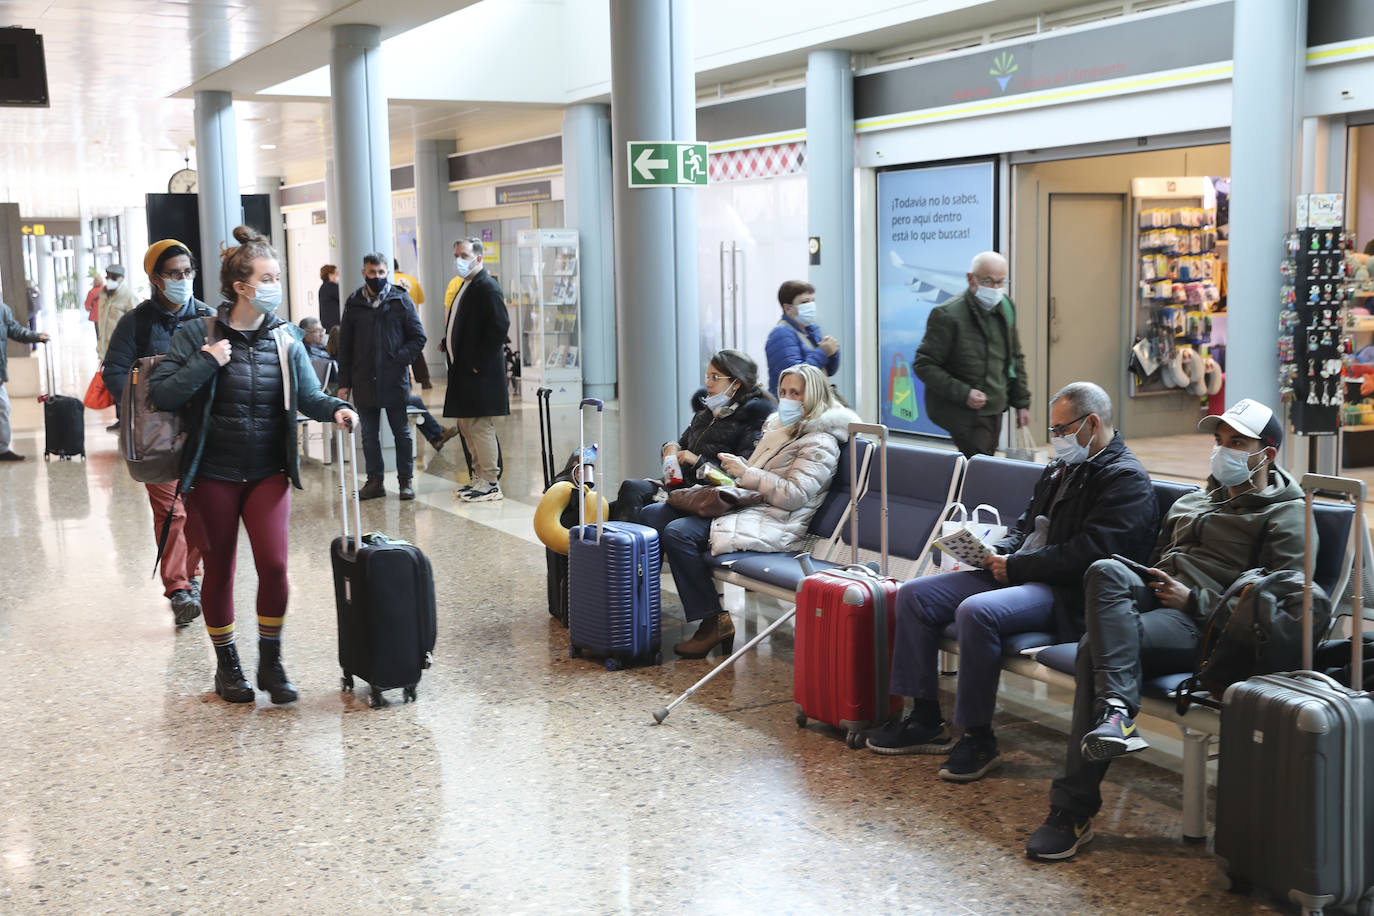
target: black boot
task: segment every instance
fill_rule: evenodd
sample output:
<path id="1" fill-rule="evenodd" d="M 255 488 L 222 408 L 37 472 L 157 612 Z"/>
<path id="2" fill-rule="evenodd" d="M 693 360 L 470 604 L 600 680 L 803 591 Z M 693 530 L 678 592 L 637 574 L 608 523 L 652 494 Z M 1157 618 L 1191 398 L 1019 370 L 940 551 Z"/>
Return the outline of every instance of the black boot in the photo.
<path id="1" fill-rule="evenodd" d="M 284 670 L 281 659 L 281 645 L 279 640 L 265 640 L 259 639 L 259 664 L 257 672 L 257 685 L 259 689 L 269 692 L 272 703 L 278 705 L 294 702 L 298 699 L 297 689 L 290 682 Z"/>
<path id="2" fill-rule="evenodd" d="M 411 478 L 402 477 L 398 479 L 398 495 L 400 500 L 406 501 L 415 499 L 415 492 L 413 488 Z"/>
<path id="3" fill-rule="evenodd" d="M 255 701 L 255 693 L 243 674 L 235 644 L 223 646 L 216 646 L 217 668 L 214 678 L 215 692 L 228 703 L 247 703 Z"/>
<path id="4" fill-rule="evenodd" d="M 384 480 L 380 477 L 369 477 L 363 487 L 359 490 L 358 495 L 359 500 L 366 500 L 383 497 L 385 496 Z"/>

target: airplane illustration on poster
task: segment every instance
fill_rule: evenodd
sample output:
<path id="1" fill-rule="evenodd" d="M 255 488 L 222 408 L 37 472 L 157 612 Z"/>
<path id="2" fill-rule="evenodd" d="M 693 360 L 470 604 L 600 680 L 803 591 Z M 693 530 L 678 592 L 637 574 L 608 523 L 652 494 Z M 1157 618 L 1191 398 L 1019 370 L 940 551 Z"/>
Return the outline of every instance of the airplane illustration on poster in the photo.
<path id="1" fill-rule="evenodd" d="M 968 289 L 969 281 L 964 273 L 940 271 L 908 264 L 902 260 L 895 250 L 889 249 L 889 259 L 894 267 L 909 274 L 910 278 L 904 283 L 919 299 L 938 304 L 960 295 Z"/>

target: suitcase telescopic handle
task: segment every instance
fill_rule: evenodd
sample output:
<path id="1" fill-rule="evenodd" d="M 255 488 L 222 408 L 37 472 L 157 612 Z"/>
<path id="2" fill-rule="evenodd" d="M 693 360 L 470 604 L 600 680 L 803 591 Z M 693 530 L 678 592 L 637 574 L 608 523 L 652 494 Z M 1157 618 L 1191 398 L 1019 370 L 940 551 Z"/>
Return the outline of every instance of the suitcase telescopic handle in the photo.
<path id="1" fill-rule="evenodd" d="M 346 546 L 350 536 L 349 513 L 349 504 L 346 474 L 343 461 L 344 430 L 336 427 L 336 462 L 339 468 L 339 490 L 341 501 L 342 535 Z M 360 546 L 361 528 L 360 503 L 357 476 L 357 430 L 350 423 L 348 439 L 351 453 L 349 464 L 352 470 L 353 494 L 353 509 L 356 532 L 353 536 L 353 553 L 356 554 Z"/>
<path id="2" fill-rule="evenodd" d="M 858 482 L 857 437 L 866 437 L 877 441 L 879 452 L 879 464 L 880 484 L 879 493 L 880 515 L 880 570 L 883 577 L 888 575 L 889 550 L 888 527 L 888 479 L 887 448 L 889 436 L 889 429 L 882 424 L 851 423 L 848 428 L 851 451 L 851 493 L 855 501 L 854 508 L 850 515 L 852 561 L 857 565 L 859 553 L 858 520 L 858 507 L 861 500 L 858 496 Z"/>
<path id="3" fill-rule="evenodd" d="M 1314 559 L 1312 547 L 1315 533 L 1314 496 L 1318 494 L 1334 496 L 1350 500 L 1354 507 L 1351 536 L 1353 544 L 1352 579 L 1351 687 L 1357 690 L 1362 688 L 1364 619 L 1363 596 L 1363 579 L 1366 572 L 1364 563 L 1369 541 L 1369 535 L 1364 510 L 1367 486 L 1363 480 L 1329 475 L 1305 474 L 1301 481 L 1305 502 L 1304 583 L 1310 585 L 1314 578 Z M 1313 664 L 1312 595 L 1309 587 L 1303 593 L 1303 625 L 1302 668 L 1311 669 Z M 1332 595 L 1333 604 L 1341 599 L 1339 595 Z"/>
<path id="4" fill-rule="evenodd" d="M 579 509 L 579 539 L 585 539 L 587 526 L 585 490 L 586 480 L 583 471 L 586 454 L 585 425 L 586 407 L 596 407 L 598 421 L 597 445 L 593 465 L 593 488 L 601 476 L 601 453 L 604 440 L 604 401 L 594 398 L 586 398 L 581 400 L 579 407 L 579 449 L 577 462 L 578 484 L 576 496 Z M 598 498 L 596 505 L 597 526 L 596 543 L 600 543 L 602 534 L 603 516 Z"/>

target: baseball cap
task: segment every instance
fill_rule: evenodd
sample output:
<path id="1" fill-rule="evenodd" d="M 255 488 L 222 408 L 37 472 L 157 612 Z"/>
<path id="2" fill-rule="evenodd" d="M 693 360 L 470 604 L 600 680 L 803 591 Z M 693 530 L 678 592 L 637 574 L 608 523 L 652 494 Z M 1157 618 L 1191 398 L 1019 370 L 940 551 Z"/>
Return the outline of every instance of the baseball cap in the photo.
<path id="1" fill-rule="evenodd" d="M 1258 440 L 1266 446 L 1278 448 L 1283 442 L 1283 431 L 1281 421 L 1270 408 L 1254 400 L 1247 398 L 1237 402 L 1220 415 L 1207 415 L 1198 424 L 1199 431 L 1206 433 L 1214 432 L 1217 426 L 1222 423 L 1247 436 Z"/>

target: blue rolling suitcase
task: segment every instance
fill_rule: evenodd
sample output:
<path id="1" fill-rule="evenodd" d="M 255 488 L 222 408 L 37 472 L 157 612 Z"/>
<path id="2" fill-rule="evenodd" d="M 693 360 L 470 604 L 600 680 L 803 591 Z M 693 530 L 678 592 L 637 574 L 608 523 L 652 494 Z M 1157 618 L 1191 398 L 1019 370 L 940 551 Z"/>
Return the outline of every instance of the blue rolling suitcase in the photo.
<path id="1" fill-rule="evenodd" d="M 608 671 L 643 663 L 660 664 L 661 618 L 660 574 L 661 558 L 658 531 L 648 526 L 624 522 L 587 524 L 583 500 L 578 500 L 581 524 L 570 530 L 568 598 L 569 654 L 575 659 L 584 652 L 602 659 Z M 600 400 L 587 399 L 582 402 L 582 419 L 587 406 L 595 406 L 600 424 L 599 440 L 604 439 L 604 405 Z M 597 447 L 594 471 L 600 477 L 600 451 Z M 581 422 L 583 455 L 585 451 L 585 423 Z"/>

